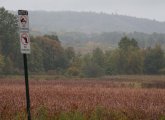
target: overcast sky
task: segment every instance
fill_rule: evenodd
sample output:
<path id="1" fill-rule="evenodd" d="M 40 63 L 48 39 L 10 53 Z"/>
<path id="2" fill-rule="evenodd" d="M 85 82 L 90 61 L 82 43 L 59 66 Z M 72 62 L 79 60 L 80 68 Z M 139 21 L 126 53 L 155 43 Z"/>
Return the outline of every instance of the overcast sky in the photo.
<path id="1" fill-rule="evenodd" d="M 0 7 L 4 7 L 8 10 L 16 10 L 21 9 L 34 10 L 38 10 L 57 11 L 64 11 L 68 10 L 77 11 L 90 11 L 97 12 L 114 13 L 131 16 L 153 19 L 160 21 L 165 21 L 165 0 L 0 0 Z"/>

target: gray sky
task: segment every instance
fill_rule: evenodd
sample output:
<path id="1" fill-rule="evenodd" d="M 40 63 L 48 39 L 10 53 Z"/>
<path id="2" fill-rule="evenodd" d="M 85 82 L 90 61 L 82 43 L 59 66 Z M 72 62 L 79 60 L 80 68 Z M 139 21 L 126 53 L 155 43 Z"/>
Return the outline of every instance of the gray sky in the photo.
<path id="1" fill-rule="evenodd" d="M 160 21 L 165 21 L 165 0 L 0 0 L 0 7 L 4 7 L 8 10 L 16 10 L 21 9 L 34 10 L 38 10 L 57 11 L 64 11 L 68 10 L 77 11 L 90 11 L 97 12 L 114 13 L 131 16 L 153 19 Z"/>

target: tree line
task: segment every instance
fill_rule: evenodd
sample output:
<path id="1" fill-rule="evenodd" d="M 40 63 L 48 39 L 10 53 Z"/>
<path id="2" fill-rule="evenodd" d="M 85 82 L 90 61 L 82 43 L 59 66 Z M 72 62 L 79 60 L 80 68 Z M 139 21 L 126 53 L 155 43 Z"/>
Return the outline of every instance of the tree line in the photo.
<path id="1" fill-rule="evenodd" d="M 121 38 L 125 36 L 136 39 L 136 40 L 138 43 L 139 47 L 144 48 L 146 48 L 150 46 L 153 47 L 156 45 L 154 44 L 161 44 L 162 48 L 165 49 L 165 34 L 161 33 L 155 33 L 149 34 L 137 32 L 130 33 L 116 32 L 110 32 L 96 33 L 90 34 L 78 32 L 60 32 L 62 33 L 58 33 L 58 37 L 59 37 L 64 46 L 74 46 L 74 49 L 77 51 L 83 52 L 84 53 L 91 52 L 92 48 L 95 48 L 96 46 L 100 47 L 104 51 L 109 49 L 109 48 L 113 49 L 117 47 L 118 46 L 118 42 L 120 42 Z M 32 34 L 35 35 L 37 34 Z"/>
<path id="2" fill-rule="evenodd" d="M 137 41 L 133 38 L 130 38 L 126 36 L 120 40 L 116 49 L 103 51 L 102 49 L 98 48 L 95 49 L 90 53 L 83 55 L 80 53 L 76 53 L 73 47 L 69 47 L 65 48 L 62 46 L 60 41 L 57 35 L 46 35 L 42 36 L 36 36 L 38 37 L 31 36 L 30 41 L 31 39 L 31 53 L 28 57 L 29 70 L 31 74 L 57 74 L 69 76 L 92 77 L 96 77 L 104 75 L 108 75 L 131 74 L 165 74 L 165 59 L 164 52 L 161 47 L 161 46 L 157 44 L 153 47 L 144 48 L 140 48 Z M 22 56 L 20 52 L 19 37 L 17 21 L 17 17 L 4 9 L 4 8 L 0 8 L 0 74 L 4 75 L 5 74 L 23 74 L 23 63 Z"/>

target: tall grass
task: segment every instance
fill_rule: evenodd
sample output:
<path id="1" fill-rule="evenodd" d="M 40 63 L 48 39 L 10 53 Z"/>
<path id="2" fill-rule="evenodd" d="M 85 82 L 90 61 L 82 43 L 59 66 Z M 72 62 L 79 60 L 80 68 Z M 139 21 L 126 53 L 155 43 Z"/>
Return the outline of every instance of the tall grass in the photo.
<path id="1" fill-rule="evenodd" d="M 160 89 L 152 88 L 150 89 L 138 87 L 134 87 L 136 82 L 130 81 L 112 80 L 108 80 L 105 77 L 104 80 L 67 80 L 55 80 L 30 81 L 31 112 L 33 120 L 135 120 L 144 119 L 165 120 L 165 89 Z M 26 119 L 26 108 L 25 89 L 24 80 L 16 80 L 0 80 L 0 120 L 22 120 Z M 142 82 L 148 82 L 147 80 Z"/>

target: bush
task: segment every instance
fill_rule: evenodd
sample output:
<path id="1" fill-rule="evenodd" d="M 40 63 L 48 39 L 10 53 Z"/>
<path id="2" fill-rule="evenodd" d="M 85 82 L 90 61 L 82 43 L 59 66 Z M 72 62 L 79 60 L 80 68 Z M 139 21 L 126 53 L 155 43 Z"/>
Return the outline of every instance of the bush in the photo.
<path id="1" fill-rule="evenodd" d="M 99 77 L 104 75 L 104 71 L 102 67 L 101 67 L 95 63 L 88 63 L 90 64 L 86 64 L 83 68 L 83 72 L 84 76 L 89 77 Z"/>
<path id="2" fill-rule="evenodd" d="M 67 71 L 67 74 L 70 76 L 79 76 L 80 74 L 80 70 L 78 68 L 74 67 L 69 67 Z"/>

